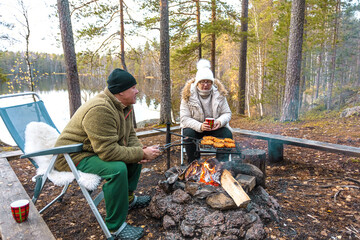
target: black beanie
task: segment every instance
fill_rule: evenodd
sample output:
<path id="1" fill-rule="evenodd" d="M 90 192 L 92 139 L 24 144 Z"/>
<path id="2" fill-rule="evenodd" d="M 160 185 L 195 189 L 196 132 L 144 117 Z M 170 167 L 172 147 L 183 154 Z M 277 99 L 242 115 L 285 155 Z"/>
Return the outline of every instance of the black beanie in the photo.
<path id="1" fill-rule="evenodd" d="M 110 74 L 107 81 L 108 85 L 108 88 L 112 94 L 116 94 L 124 91 L 128 89 L 137 84 L 136 80 L 135 79 L 131 74 L 124 70 L 117 68 Z"/>

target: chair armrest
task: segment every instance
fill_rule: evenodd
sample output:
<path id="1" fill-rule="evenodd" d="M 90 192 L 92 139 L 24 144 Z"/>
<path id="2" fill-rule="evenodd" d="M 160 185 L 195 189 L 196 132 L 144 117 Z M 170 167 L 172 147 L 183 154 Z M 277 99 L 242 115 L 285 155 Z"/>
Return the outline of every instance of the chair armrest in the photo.
<path id="1" fill-rule="evenodd" d="M 49 149 L 39 151 L 26 154 L 22 155 L 20 158 L 26 158 L 38 156 L 49 155 L 53 155 L 67 153 L 71 153 L 78 152 L 82 151 L 82 148 L 83 144 L 81 143 L 79 144 L 75 144 L 71 145 L 61 146 Z"/>

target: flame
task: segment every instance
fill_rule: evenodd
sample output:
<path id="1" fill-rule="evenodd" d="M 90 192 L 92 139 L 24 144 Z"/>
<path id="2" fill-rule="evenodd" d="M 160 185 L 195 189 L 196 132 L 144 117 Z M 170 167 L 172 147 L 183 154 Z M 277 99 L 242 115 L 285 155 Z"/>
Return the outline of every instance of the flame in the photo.
<path id="1" fill-rule="evenodd" d="M 204 161 L 206 162 L 200 164 L 196 161 L 192 162 L 185 173 L 185 179 L 188 180 L 193 181 L 197 181 L 208 185 L 219 186 L 220 181 L 216 179 L 219 179 L 221 174 L 217 169 L 217 164 L 213 163 L 212 164 L 207 161 Z"/>
<path id="2" fill-rule="evenodd" d="M 202 165 L 201 170 L 200 176 L 200 180 L 199 181 L 208 185 L 220 186 L 219 185 L 218 183 L 214 181 L 213 176 L 216 172 L 215 166 L 212 168 L 210 168 L 210 164 L 209 163 L 205 161 Z"/>

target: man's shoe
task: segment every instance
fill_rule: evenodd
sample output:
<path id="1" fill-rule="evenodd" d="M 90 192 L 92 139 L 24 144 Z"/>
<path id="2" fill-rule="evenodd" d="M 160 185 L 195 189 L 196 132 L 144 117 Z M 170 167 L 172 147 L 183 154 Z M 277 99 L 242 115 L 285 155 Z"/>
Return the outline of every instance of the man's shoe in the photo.
<path id="1" fill-rule="evenodd" d="M 116 232 L 111 235 L 116 239 L 123 240 L 137 240 L 141 238 L 144 234 L 144 229 L 140 227 L 134 227 L 125 223 L 116 231 Z"/>
<path id="2" fill-rule="evenodd" d="M 142 208 L 147 207 L 149 204 L 151 200 L 151 197 L 147 195 L 143 196 L 137 196 L 135 195 L 134 199 L 129 205 L 129 210 L 131 209 Z"/>

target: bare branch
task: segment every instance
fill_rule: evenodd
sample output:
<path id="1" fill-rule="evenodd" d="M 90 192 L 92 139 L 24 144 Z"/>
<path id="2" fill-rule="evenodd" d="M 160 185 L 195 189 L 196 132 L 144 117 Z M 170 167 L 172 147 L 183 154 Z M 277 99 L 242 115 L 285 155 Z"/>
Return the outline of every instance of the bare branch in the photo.
<path id="1" fill-rule="evenodd" d="M 70 16 L 77 10 L 82 8 L 90 4 L 99 1 L 97 0 L 92 0 L 90 1 L 85 3 L 77 7 L 73 6 L 73 10 L 71 11 Z"/>

